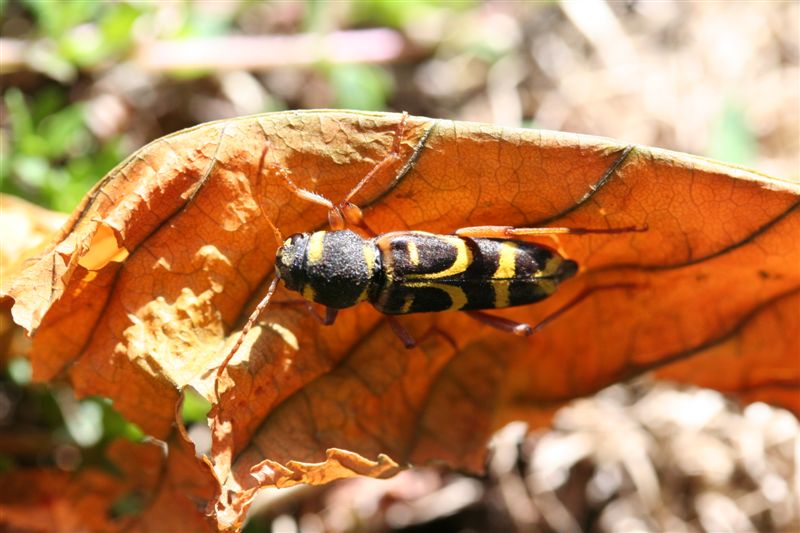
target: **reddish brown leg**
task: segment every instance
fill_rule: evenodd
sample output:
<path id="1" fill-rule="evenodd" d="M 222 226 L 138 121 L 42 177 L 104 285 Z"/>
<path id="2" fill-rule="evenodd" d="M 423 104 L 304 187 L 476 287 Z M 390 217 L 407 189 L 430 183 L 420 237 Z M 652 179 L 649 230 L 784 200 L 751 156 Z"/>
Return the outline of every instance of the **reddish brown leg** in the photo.
<path id="1" fill-rule="evenodd" d="M 568 311 L 576 306 L 594 293 L 605 290 L 626 289 L 634 289 L 642 286 L 641 284 L 629 283 L 619 283 L 615 284 L 601 285 L 586 288 L 563 306 L 540 321 L 533 329 L 531 334 L 538 332 L 551 322 Z"/>
<path id="2" fill-rule="evenodd" d="M 316 318 L 321 324 L 326 325 L 332 325 L 336 318 L 338 313 L 338 309 L 326 307 L 326 311 L 324 316 L 320 315 L 314 306 L 312 302 L 306 300 L 305 304 L 310 314 Z"/>
<path id="3" fill-rule="evenodd" d="M 409 331 L 392 315 L 385 315 L 388 323 L 395 334 L 403 343 L 406 349 L 411 349 L 417 346 L 417 343 Z"/>
<path id="4" fill-rule="evenodd" d="M 361 228 L 364 232 L 373 237 L 378 234 L 368 226 L 364 220 L 362 210 L 357 206 L 347 201 L 344 201 L 335 208 L 336 212 L 340 213 L 343 219 L 352 225 Z M 329 221 L 330 219 L 330 212 L 329 214 Z"/>
<path id="5" fill-rule="evenodd" d="M 641 287 L 641 284 L 627 283 L 602 285 L 586 288 L 563 306 L 546 317 L 534 326 L 525 323 L 521 323 L 508 319 L 479 311 L 466 311 L 468 316 L 488 325 L 500 330 L 513 333 L 520 336 L 529 336 L 538 332 L 551 322 L 579 304 L 591 295 L 596 292 L 604 290 L 625 289 L 630 289 Z"/>
<path id="6" fill-rule="evenodd" d="M 353 196 L 359 192 L 359 190 L 384 168 L 390 165 L 400 159 L 400 144 L 405 132 L 405 124 L 408 117 L 408 113 L 403 111 L 401 120 L 396 129 L 392 149 L 369 173 L 362 178 L 359 182 L 346 196 L 341 204 L 349 203 Z"/>
<path id="7" fill-rule="evenodd" d="M 281 167 L 275 167 L 275 171 L 279 174 L 284 181 L 291 192 L 302 199 L 324 207 L 329 210 L 329 222 L 333 230 L 344 229 L 344 222 L 341 214 L 336 206 L 328 199 L 323 196 L 316 193 L 300 187 L 294 183 L 290 175 L 290 171 Z"/>
<path id="8" fill-rule="evenodd" d="M 417 341 L 411 334 L 400 322 L 394 315 L 385 315 L 386 319 L 394 333 L 403 343 L 406 349 L 411 349 L 416 347 L 435 335 L 440 335 L 451 345 L 454 351 L 458 351 L 458 346 L 454 339 L 446 332 L 435 326 L 431 326 Z"/>
<path id="9" fill-rule="evenodd" d="M 529 228 L 518 228 L 510 226 L 478 226 L 461 228 L 455 231 L 455 234 L 460 236 L 478 238 L 489 238 L 506 239 L 524 236 L 568 234 L 580 235 L 587 234 L 613 234 L 633 232 L 643 232 L 648 230 L 647 224 L 640 226 L 628 226 L 617 228 L 579 228 L 557 227 Z"/>
<path id="10" fill-rule="evenodd" d="M 370 235 L 375 236 L 375 232 L 364 222 L 362 210 L 350 200 L 376 175 L 385 168 L 391 165 L 400 159 L 401 142 L 405 132 L 405 125 L 408 115 L 405 111 L 396 129 L 391 151 L 366 174 L 348 193 L 340 203 L 334 205 L 332 201 L 317 193 L 302 188 L 296 185 L 291 178 L 288 170 L 279 167 L 275 170 L 284 180 L 291 192 L 303 199 L 322 206 L 328 209 L 329 224 L 332 230 L 342 230 L 349 224 L 360 228 Z"/>
<path id="11" fill-rule="evenodd" d="M 506 318 L 493 315 L 479 311 L 466 311 L 467 315 L 476 320 L 490 326 L 500 330 L 522 336 L 528 336 L 532 334 L 533 329 L 529 324 L 517 322 Z"/>

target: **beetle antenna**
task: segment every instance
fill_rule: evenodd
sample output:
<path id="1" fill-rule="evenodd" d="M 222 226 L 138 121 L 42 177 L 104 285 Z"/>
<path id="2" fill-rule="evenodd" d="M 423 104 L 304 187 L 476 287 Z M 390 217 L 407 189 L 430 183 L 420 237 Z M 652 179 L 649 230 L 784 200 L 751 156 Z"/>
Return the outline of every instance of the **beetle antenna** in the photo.
<path id="1" fill-rule="evenodd" d="M 279 280 L 277 270 L 274 270 L 275 274 L 266 294 L 258 304 L 249 317 L 242 329 L 236 341 L 217 370 L 214 388 L 217 401 L 219 402 L 219 394 L 218 387 L 219 379 L 230 361 L 236 353 L 246 337 L 253 325 L 267 306 L 275 291 Z"/>
<path id="2" fill-rule="evenodd" d="M 272 230 L 278 246 L 280 247 L 284 241 L 284 240 L 280 231 L 273 223 L 269 217 L 261 209 L 265 219 Z"/>

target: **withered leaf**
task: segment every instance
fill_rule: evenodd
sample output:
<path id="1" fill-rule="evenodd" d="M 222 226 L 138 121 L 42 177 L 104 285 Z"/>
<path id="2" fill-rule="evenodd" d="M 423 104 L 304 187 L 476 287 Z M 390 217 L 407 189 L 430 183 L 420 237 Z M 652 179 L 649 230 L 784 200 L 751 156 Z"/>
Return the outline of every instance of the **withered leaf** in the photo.
<path id="1" fill-rule="evenodd" d="M 216 529 L 205 514 L 205 503 L 214 495 L 214 479 L 208 468 L 195 457 L 193 447 L 180 433 L 175 432 L 166 444 L 168 453 L 159 445 L 118 440 L 111 443 L 106 451 L 109 468 L 85 467 L 74 473 L 53 469 L 20 469 L 0 476 L 0 483 L 4 489 L 0 495 L 0 527 L 19 532 L 88 531 L 172 531 L 210 532 Z"/>
<path id="2" fill-rule="evenodd" d="M 47 210 L 10 195 L 0 194 L 0 260 L 0 361 L 4 361 L 11 355 L 27 351 L 27 341 L 24 337 L 22 329 L 14 326 L 10 312 L 12 301 L 2 295 L 18 271 L 24 268 L 26 260 L 41 250 L 66 220 L 66 215 Z"/>
<path id="3" fill-rule="evenodd" d="M 214 465 L 224 487 L 217 509 L 225 524 L 235 524 L 248 503 L 240 498 L 262 483 L 275 483 L 274 471 L 303 481 L 328 480 L 327 474 L 299 464 L 325 463 L 332 448 L 360 457 L 361 464 L 442 462 L 479 471 L 490 432 L 512 419 L 540 425 L 564 402 L 648 371 L 755 400 L 772 401 L 800 413 L 800 368 L 797 363 L 800 317 L 800 186 L 736 167 L 663 150 L 633 147 L 614 173 L 604 175 L 629 147 L 609 139 L 410 117 L 402 143 L 401 161 L 371 182 L 353 200 L 364 208 L 368 225 L 381 232 L 413 229 L 447 234 L 460 227 L 486 224 L 610 228 L 647 224 L 648 231 L 606 235 L 564 235 L 557 246 L 581 265 L 581 273 L 544 303 L 497 312 L 504 317 L 536 324 L 588 287 L 624 283 L 632 288 L 599 291 L 527 340 L 481 326 L 459 312 L 401 317 L 403 324 L 424 343 L 405 351 L 382 316 L 365 303 L 342 313 L 333 327 L 323 327 L 282 288 L 227 368 L 220 383 L 221 401 L 214 411 Z M 325 227 L 326 210 L 292 195 L 278 173 L 287 169 L 298 184 L 338 202 L 389 151 L 400 115 L 311 111 L 277 113 L 207 124 L 154 141 L 117 167 L 91 192 L 60 239 L 18 278 L 12 289 L 15 319 L 34 333 L 32 361 L 37 380 L 67 374 L 79 393 L 111 396 L 119 410 L 156 437 L 168 433 L 179 389 L 189 384 L 213 400 L 214 374 L 252 308 L 267 288 L 277 246 L 267 216 L 285 235 Z M 419 156 L 406 174 L 399 171 L 415 152 Z"/>

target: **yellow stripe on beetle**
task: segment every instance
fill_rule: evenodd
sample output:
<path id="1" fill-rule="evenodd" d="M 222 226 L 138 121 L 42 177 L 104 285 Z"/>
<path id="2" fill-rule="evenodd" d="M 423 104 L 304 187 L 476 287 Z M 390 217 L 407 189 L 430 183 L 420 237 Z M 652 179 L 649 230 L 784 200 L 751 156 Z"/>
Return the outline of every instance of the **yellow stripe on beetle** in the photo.
<path id="1" fill-rule="evenodd" d="M 490 282 L 494 292 L 494 308 L 504 308 L 510 306 L 510 281 L 506 279 L 501 280 L 494 280 Z"/>
<path id="2" fill-rule="evenodd" d="M 413 266 L 419 266 L 419 255 L 417 246 L 415 242 L 411 240 L 406 241 L 407 250 L 409 261 Z"/>
<path id="3" fill-rule="evenodd" d="M 503 242 L 500 246 L 498 261 L 498 266 L 495 272 L 493 273 L 492 278 L 497 280 L 504 279 L 514 279 L 516 272 L 516 260 L 518 252 L 518 247 L 515 243 L 509 242 Z"/>
<path id="4" fill-rule="evenodd" d="M 372 275 L 374 270 L 375 262 L 375 247 L 371 243 L 367 243 L 363 246 L 362 251 L 364 258 L 368 275 Z"/>
<path id="5" fill-rule="evenodd" d="M 408 313 L 412 306 L 414 301 L 414 296 L 410 294 L 409 294 L 405 296 L 403 306 L 402 304 L 401 311 L 403 313 Z"/>
<path id="6" fill-rule="evenodd" d="M 313 288 L 310 284 L 305 284 L 307 285 L 303 286 L 302 293 L 303 297 L 307 300 L 311 301 L 315 301 L 315 292 Z"/>
<path id="7" fill-rule="evenodd" d="M 560 268 L 564 260 L 559 256 L 554 255 L 547 260 L 543 268 L 532 277 L 539 278 L 550 278 L 556 275 Z"/>
<path id="8" fill-rule="evenodd" d="M 308 264 L 315 264 L 322 261 L 324 253 L 324 239 L 327 232 L 323 231 L 319 231 L 312 234 L 311 235 L 308 242 L 307 255 L 307 260 Z"/>
<path id="9" fill-rule="evenodd" d="M 362 252 L 366 268 L 367 276 L 370 277 L 373 275 L 375 266 L 375 246 L 370 242 L 366 242 L 362 248 Z M 369 286 L 366 285 L 357 300 L 359 302 L 368 300 L 369 294 Z"/>
<path id="10" fill-rule="evenodd" d="M 461 309 L 466 306 L 468 301 L 464 290 L 459 287 L 445 284 L 421 282 L 405 283 L 406 287 L 419 288 L 434 288 L 446 293 L 451 301 L 451 306 L 447 309 L 452 311 Z M 410 309 L 410 303 L 404 302 L 409 305 Z"/>
<path id="11" fill-rule="evenodd" d="M 495 297 L 493 305 L 497 308 L 504 308 L 510 305 L 510 280 L 515 278 L 516 274 L 516 260 L 518 253 L 518 246 L 512 242 L 501 243 L 498 258 L 498 266 L 492 276 L 491 284 L 493 288 Z"/>
<path id="12" fill-rule="evenodd" d="M 447 269 L 437 272 L 421 274 L 408 275 L 407 279 L 439 279 L 461 274 L 467 270 L 473 260 L 473 256 L 471 251 L 467 246 L 465 240 L 459 237 L 442 235 L 439 238 L 454 247 L 456 251 L 456 257 L 452 265 Z"/>

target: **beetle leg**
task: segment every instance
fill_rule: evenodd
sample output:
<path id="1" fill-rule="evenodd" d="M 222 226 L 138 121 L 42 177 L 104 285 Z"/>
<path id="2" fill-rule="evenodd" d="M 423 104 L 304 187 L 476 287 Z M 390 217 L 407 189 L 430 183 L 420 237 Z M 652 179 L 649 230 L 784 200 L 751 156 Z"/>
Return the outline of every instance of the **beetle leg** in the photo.
<path id="1" fill-rule="evenodd" d="M 577 305 L 594 293 L 605 290 L 624 289 L 634 289 L 642 286 L 642 284 L 630 283 L 617 283 L 615 284 L 599 285 L 586 288 L 579 293 L 571 300 L 555 311 L 541 320 L 533 329 L 531 334 L 538 332 L 551 322 Z"/>
<path id="2" fill-rule="evenodd" d="M 407 349 L 411 349 L 417 346 L 417 342 L 408 330 L 392 315 L 385 315 L 387 321 L 394 333 L 403 343 Z"/>
<path id="3" fill-rule="evenodd" d="M 385 168 L 400 160 L 401 142 L 405 132 L 405 124 L 408 117 L 408 112 L 403 112 L 401 120 L 397 125 L 391 151 L 379 162 L 352 188 L 341 202 L 334 208 L 343 218 L 346 222 L 363 230 L 369 235 L 374 237 L 378 234 L 365 223 L 361 208 L 354 204 L 351 200 L 363 187 L 367 183 Z"/>
<path id="4" fill-rule="evenodd" d="M 339 230 L 344 229 L 347 223 L 360 228 L 373 237 L 377 235 L 363 220 L 363 212 L 358 206 L 350 201 L 363 187 L 367 183 L 382 170 L 400 159 L 401 142 L 405 132 L 405 124 L 409 113 L 403 112 L 401 120 L 397 126 L 391 151 L 366 174 L 347 194 L 343 200 L 335 205 L 330 200 L 319 194 L 300 187 L 294 183 L 288 170 L 280 167 L 276 168 L 277 173 L 282 177 L 291 192 L 303 199 L 327 208 L 329 223 L 332 230 Z"/>
<path id="5" fill-rule="evenodd" d="M 479 311 L 465 311 L 468 316 L 478 321 L 495 328 L 504 331 L 520 336 L 528 336 L 533 333 L 533 329 L 529 324 L 517 322 L 503 317 L 493 315 Z"/>
<path id="6" fill-rule="evenodd" d="M 648 230 L 648 226 L 646 224 L 639 226 L 628 226 L 616 228 L 578 228 L 562 227 L 522 228 L 510 226 L 477 226 L 460 228 L 453 233 L 459 236 L 477 238 L 485 238 L 508 239 L 525 236 L 533 236 L 540 235 L 549 236 L 563 234 L 583 235 L 586 234 L 613 234 L 633 232 L 643 232 Z"/>
<path id="7" fill-rule="evenodd" d="M 342 213 L 344 219 L 349 223 L 360 228 L 373 238 L 378 234 L 368 226 L 364 220 L 363 213 L 359 207 L 348 201 L 343 201 L 337 208 L 340 213 Z"/>
<path id="8" fill-rule="evenodd" d="M 530 326 L 529 324 L 521 323 L 505 318 L 479 311 L 466 311 L 467 315 L 476 320 L 500 330 L 510 332 L 522 336 L 530 336 L 540 331 L 551 322 L 579 304 L 591 295 L 596 292 L 604 290 L 625 289 L 631 289 L 641 287 L 641 284 L 631 283 L 619 283 L 615 284 L 599 285 L 584 289 L 571 300 L 558 309 L 541 320 L 534 326 Z"/>
<path id="9" fill-rule="evenodd" d="M 326 306 L 326 311 L 324 316 L 320 315 L 317 311 L 312 302 L 305 300 L 303 300 L 310 314 L 316 318 L 321 324 L 326 325 L 331 325 L 334 323 L 338 313 L 338 309 Z"/>
<path id="10" fill-rule="evenodd" d="M 332 307 L 325 307 L 325 314 L 324 316 L 319 313 L 313 303 L 306 300 L 291 300 L 280 303 L 293 304 L 302 304 L 306 306 L 306 310 L 321 324 L 324 326 L 329 326 L 336 321 L 336 316 L 339 312 L 339 310 Z"/>
<path id="11" fill-rule="evenodd" d="M 300 187 L 294 183 L 290 176 L 291 172 L 286 169 L 281 167 L 275 167 L 276 172 L 279 174 L 284 181 L 291 192 L 303 199 L 330 209 L 335 209 L 335 208 L 332 202 L 323 196 L 319 194 Z"/>
<path id="12" fill-rule="evenodd" d="M 313 302 L 303 299 L 286 299 L 288 300 L 283 300 L 271 302 L 272 306 L 301 306 L 305 307 L 306 311 L 310 314 L 323 325 L 332 325 L 335 321 L 338 314 L 338 309 L 325 306 L 326 310 L 324 315 L 320 314 L 315 307 Z"/>
<path id="13" fill-rule="evenodd" d="M 344 217 L 339 207 L 334 205 L 329 199 L 319 194 L 300 187 L 296 185 L 290 176 L 290 171 L 281 167 L 276 167 L 275 170 L 280 175 L 291 192 L 302 199 L 324 207 L 328 209 L 328 214 L 329 224 L 332 230 L 340 230 L 345 228 Z"/>
<path id="14" fill-rule="evenodd" d="M 351 199 L 358 193 L 363 186 L 367 183 L 384 168 L 390 165 L 400 159 L 401 142 L 405 132 L 405 124 L 408 117 L 408 113 L 404 111 L 401 119 L 396 128 L 392 147 L 391 151 L 362 178 L 345 197 L 339 205 L 339 207 L 349 204 Z"/>
<path id="15" fill-rule="evenodd" d="M 429 328 L 418 340 L 414 338 L 405 326 L 393 315 L 384 315 L 391 328 L 395 334 L 403 343 L 406 349 L 411 349 L 416 347 L 435 335 L 439 335 L 457 352 L 459 348 L 457 344 L 450 334 L 434 325 Z"/>
<path id="16" fill-rule="evenodd" d="M 338 309 L 327 307 L 326 310 L 326 315 L 324 323 L 326 325 L 332 325 L 334 322 L 336 318 L 338 313 Z"/>

